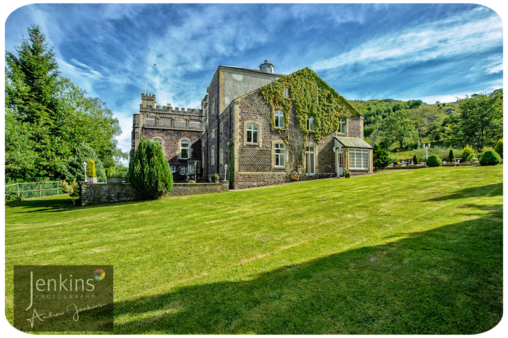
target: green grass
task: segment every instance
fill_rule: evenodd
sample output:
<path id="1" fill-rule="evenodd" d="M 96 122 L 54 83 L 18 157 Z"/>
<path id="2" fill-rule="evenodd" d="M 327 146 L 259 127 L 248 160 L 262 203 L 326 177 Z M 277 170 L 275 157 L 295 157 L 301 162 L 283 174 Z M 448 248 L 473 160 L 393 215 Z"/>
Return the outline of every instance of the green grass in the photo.
<path id="1" fill-rule="evenodd" d="M 74 208 L 67 196 L 11 203 L 6 206 L 6 317 L 12 322 L 13 300 L 13 266 L 33 264 L 113 264 L 115 271 L 115 333 L 252 333 L 459 334 L 484 332 L 495 326 L 502 318 L 502 164 L 494 167 L 439 167 L 344 179 L 320 180 L 298 184 L 227 193 L 165 198 L 161 200 Z"/>

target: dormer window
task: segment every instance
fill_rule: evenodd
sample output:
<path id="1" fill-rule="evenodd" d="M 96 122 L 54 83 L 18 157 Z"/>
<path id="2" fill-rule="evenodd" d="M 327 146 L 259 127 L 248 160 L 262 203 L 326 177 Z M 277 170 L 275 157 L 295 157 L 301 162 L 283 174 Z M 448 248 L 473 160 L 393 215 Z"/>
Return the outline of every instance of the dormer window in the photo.
<path id="1" fill-rule="evenodd" d="M 314 124 L 314 118 L 311 116 L 307 118 L 307 130 L 312 131 L 316 130 L 315 129 Z"/>
<path id="2" fill-rule="evenodd" d="M 346 121 L 342 119 L 340 119 L 339 122 L 339 128 L 338 133 L 342 134 L 346 134 Z"/>
<path id="3" fill-rule="evenodd" d="M 276 128 L 283 128 L 285 127 L 284 120 L 284 114 L 282 111 L 278 110 L 276 110 L 274 114 L 275 119 L 274 123 Z"/>

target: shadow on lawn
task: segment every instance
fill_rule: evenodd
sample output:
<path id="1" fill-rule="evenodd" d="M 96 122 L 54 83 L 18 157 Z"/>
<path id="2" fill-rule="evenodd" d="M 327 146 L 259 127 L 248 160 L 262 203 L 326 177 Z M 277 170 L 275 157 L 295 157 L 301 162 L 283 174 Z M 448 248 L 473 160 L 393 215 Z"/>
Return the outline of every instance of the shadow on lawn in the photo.
<path id="1" fill-rule="evenodd" d="M 438 201 L 458 199 L 464 198 L 475 197 L 482 197 L 486 195 L 491 191 L 494 192 L 488 195 L 490 197 L 500 196 L 503 195 L 503 183 L 495 183 L 497 184 L 492 184 L 479 187 L 473 187 L 460 190 L 457 191 L 452 194 L 433 198 L 428 201 Z"/>
<path id="2" fill-rule="evenodd" d="M 171 292 L 151 297 L 143 297 L 115 304 L 115 332 L 127 334 L 151 333 L 202 334 L 234 333 L 281 334 L 287 333 L 412 334 L 472 334 L 487 331 L 498 323 L 502 316 L 502 204 L 493 206 L 492 210 L 470 204 L 473 209 L 489 211 L 480 218 L 420 233 L 402 234 L 405 238 L 395 242 L 352 250 L 292 266 L 287 266 L 255 276 L 251 280 L 238 282 L 222 282 L 176 288 Z M 137 317 L 131 322 L 119 323 L 122 315 Z M 133 274 L 132 278 L 144 278 Z"/>
<path id="3" fill-rule="evenodd" d="M 29 213 L 42 212 L 59 212 L 71 210 L 73 209 L 84 210 L 92 208 L 97 208 L 135 204 L 145 202 L 150 202 L 150 200 L 143 200 L 124 202 L 98 204 L 87 206 L 81 206 L 79 201 L 76 201 L 76 205 L 73 205 L 71 198 L 53 199 L 49 199 L 42 198 L 40 199 L 33 199 L 18 201 L 9 202 L 6 206 L 10 208 L 17 208 L 34 209 L 26 211 Z"/>

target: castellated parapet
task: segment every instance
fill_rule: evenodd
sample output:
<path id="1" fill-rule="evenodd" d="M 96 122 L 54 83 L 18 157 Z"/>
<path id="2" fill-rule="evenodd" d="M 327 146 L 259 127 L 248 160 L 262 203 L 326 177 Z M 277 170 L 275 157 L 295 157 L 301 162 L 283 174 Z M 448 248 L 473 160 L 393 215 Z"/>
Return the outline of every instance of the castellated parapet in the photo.
<path id="1" fill-rule="evenodd" d="M 156 98 L 155 94 L 142 94 L 142 102 L 140 105 L 140 113 L 151 113 L 174 114 L 180 115 L 182 114 L 186 115 L 190 115 L 203 116 L 201 109 L 188 108 L 172 107 L 171 103 L 166 103 L 168 104 L 163 106 L 159 105 L 156 105 Z"/>

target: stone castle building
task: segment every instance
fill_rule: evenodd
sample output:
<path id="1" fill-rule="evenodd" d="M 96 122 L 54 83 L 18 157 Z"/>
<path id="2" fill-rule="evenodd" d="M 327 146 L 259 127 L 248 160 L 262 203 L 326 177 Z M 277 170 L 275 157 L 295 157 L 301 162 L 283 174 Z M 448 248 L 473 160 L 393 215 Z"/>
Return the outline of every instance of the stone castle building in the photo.
<path id="1" fill-rule="evenodd" d="M 340 127 L 335 131 L 323 137 L 317 142 L 313 136 L 314 126 L 312 117 L 307 117 L 307 129 L 303 135 L 297 120 L 294 104 L 289 113 L 287 127 L 284 112 L 272 109 L 259 89 L 286 76 L 274 72 L 274 66 L 266 60 L 258 69 L 227 66 L 219 66 L 215 72 L 202 103 L 201 109 L 183 109 L 157 105 L 155 95 L 143 94 L 139 114 L 134 114 L 133 123 L 131 159 L 142 137 L 158 142 L 162 147 L 176 181 L 185 181 L 192 179 L 210 182 L 215 174 L 230 181 L 230 188 L 243 188 L 284 183 L 289 181 L 342 176 L 347 169 L 353 175 L 373 172 L 372 147 L 363 140 L 363 117 L 355 108 L 355 116 L 340 121 Z M 288 135 L 292 140 L 301 139 L 299 144 L 288 142 L 283 135 Z M 285 88 L 285 97 L 290 98 L 291 93 Z M 323 81 L 316 76 L 316 81 Z"/>

